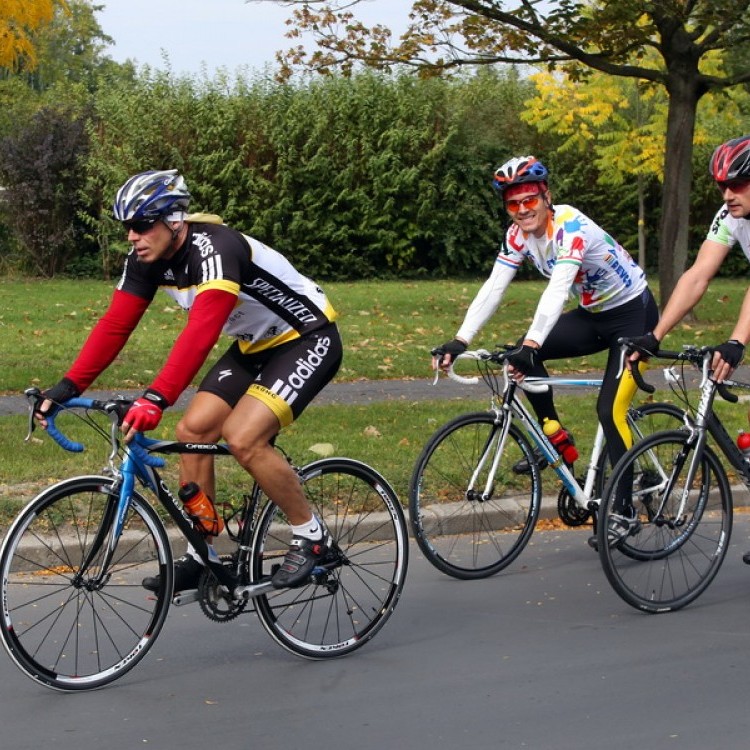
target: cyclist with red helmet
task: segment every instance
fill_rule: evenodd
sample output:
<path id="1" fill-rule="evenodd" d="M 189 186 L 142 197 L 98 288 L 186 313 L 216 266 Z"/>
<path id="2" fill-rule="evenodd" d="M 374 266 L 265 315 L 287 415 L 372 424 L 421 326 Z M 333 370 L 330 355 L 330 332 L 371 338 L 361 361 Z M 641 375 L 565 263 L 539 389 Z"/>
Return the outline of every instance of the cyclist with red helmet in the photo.
<path id="1" fill-rule="evenodd" d="M 650 333 L 634 342 L 650 351 L 656 351 L 665 335 L 687 315 L 700 300 L 732 247 L 737 243 L 750 261 L 750 135 L 730 140 L 716 148 L 709 163 L 709 170 L 725 201 L 717 212 L 693 264 L 681 277 L 674 289 L 658 323 Z M 745 297 L 738 320 L 729 340 L 717 347 L 712 364 L 716 380 L 720 382 L 728 377 L 742 360 L 745 346 L 750 339 L 750 288 Z M 631 361 L 639 360 L 639 354 L 635 351 L 631 356 Z"/>
<path id="2" fill-rule="evenodd" d="M 626 421 L 627 408 L 637 388 L 630 372 L 621 373 L 619 338 L 640 336 L 654 327 L 658 319 L 658 309 L 642 271 L 618 242 L 586 215 L 572 206 L 553 204 L 548 184 L 548 169 L 532 155 L 511 159 L 495 171 L 493 183 L 512 222 L 489 277 L 471 304 L 455 337 L 436 349 L 432 367 L 447 368 L 455 356 L 463 352 L 474 337 L 493 315 L 522 262 L 529 261 L 548 281 L 530 326 L 509 359 L 516 378 L 548 375 L 544 363 L 548 360 L 585 356 L 608 349 L 609 355 L 597 404 L 597 412 L 606 436 L 610 461 L 614 464 L 633 442 Z M 527 394 L 540 424 L 546 419 L 558 419 L 551 392 Z M 570 294 L 578 299 L 577 307 L 564 313 L 564 308 Z M 524 459 L 513 468 L 519 473 L 530 469 Z M 537 453 L 537 460 L 542 466 L 544 459 Z"/>
<path id="3" fill-rule="evenodd" d="M 263 490 L 283 511 L 294 532 L 290 549 L 271 581 L 275 587 L 300 585 L 327 551 L 328 535 L 310 508 L 294 469 L 271 445 L 278 431 L 292 422 L 337 372 L 343 354 L 335 319 L 336 315 L 321 287 L 295 269 L 285 257 L 259 241 L 223 224 L 217 215 L 187 213 L 191 197 L 184 180 L 174 169 L 134 174 L 117 192 L 112 213 L 123 225 L 132 248 L 108 309 L 92 330 L 73 364 L 58 384 L 47 390 L 38 415 L 41 424 L 53 406 L 80 394 L 115 360 L 160 288 L 188 312 L 186 323 L 155 379 L 125 415 L 122 427 L 126 442 L 137 432 L 156 429 L 166 408 L 172 406 L 203 365 L 223 331 L 234 340 L 203 379 L 177 427 L 178 440 L 203 444 L 224 438 L 237 461 L 254 477 Z M 180 467 L 181 483 L 195 482 L 213 501 L 215 482 L 212 456 L 183 455 Z M 203 564 L 191 549 L 175 562 L 174 592 L 197 588 Z M 143 580 L 145 589 L 159 590 L 159 576 Z"/>
<path id="4" fill-rule="evenodd" d="M 750 134 L 726 142 L 716 148 L 710 160 L 709 171 L 716 183 L 724 201 L 715 216 L 693 264 L 681 277 L 673 291 L 658 323 L 649 334 L 634 340 L 635 344 L 649 351 L 656 351 L 667 333 L 687 315 L 701 299 L 732 247 L 737 243 L 750 261 Z M 746 344 L 750 339 L 750 290 L 748 288 L 736 323 L 729 339 L 716 347 L 712 363 L 713 376 L 719 383 L 729 377 L 743 359 Z M 634 362 L 642 357 L 635 351 L 629 358 Z M 744 563 L 750 564 L 750 552 L 743 556 Z"/>

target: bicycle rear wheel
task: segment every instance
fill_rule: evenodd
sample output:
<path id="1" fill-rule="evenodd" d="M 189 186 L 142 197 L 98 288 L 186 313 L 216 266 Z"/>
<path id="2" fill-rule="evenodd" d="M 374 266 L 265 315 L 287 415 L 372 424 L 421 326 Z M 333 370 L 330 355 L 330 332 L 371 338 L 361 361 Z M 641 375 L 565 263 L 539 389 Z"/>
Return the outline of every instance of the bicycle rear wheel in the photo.
<path id="1" fill-rule="evenodd" d="M 0 627 L 3 643 L 12 660 L 27 676 L 45 686 L 70 692 L 98 688 L 125 674 L 142 659 L 156 639 L 168 611 L 172 587 L 171 551 L 165 529 L 151 506 L 139 495 L 134 493 L 118 544 L 107 570 L 101 570 L 104 551 L 103 538 L 111 526 L 118 497 L 112 478 L 88 476 L 63 481 L 41 493 L 25 507 L 11 526 L 0 551 L 0 571 L 2 591 L 2 615 Z M 161 575 L 162 589 L 155 597 L 140 586 L 143 576 Z"/>
<path id="2" fill-rule="evenodd" d="M 331 658 L 348 654 L 366 643 L 381 629 L 392 613 L 402 592 L 408 564 L 408 532 L 402 508 L 394 491 L 380 474 L 365 464 L 348 458 L 330 458 L 314 462 L 299 471 L 307 499 L 332 538 L 331 552 L 328 558 L 312 575 L 309 583 L 300 587 L 279 590 L 256 598 L 256 610 L 264 627 L 276 642 L 291 653 L 313 659 Z M 261 513 L 252 544 L 251 581 L 257 582 L 268 578 L 283 559 L 291 538 L 289 528 L 280 510 L 269 502 Z"/>
<path id="3" fill-rule="evenodd" d="M 444 573 L 460 579 L 479 579 L 495 574 L 513 562 L 527 544 L 539 516 L 541 501 L 540 472 L 533 458 L 529 442 L 515 425 L 511 425 L 498 464 L 489 496 L 483 496 L 490 468 L 496 453 L 502 427 L 493 413 L 479 412 L 462 415 L 443 426 L 430 438 L 417 461 L 410 481 L 409 498 L 410 521 L 416 541 L 429 562 Z M 513 467 L 525 457 L 530 467 L 525 473 L 517 473 Z M 471 487 L 470 481 L 484 455 L 488 457 Z"/>
<path id="4" fill-rule="evenodd" d="M 688 471 L 696 453 L 688 432 L 674 431 L 652 435 L 632 448 L 616 466 L 605 490 L 600 510 L 598 545 L 600 559 L 608 580 L 620 597 L 629 604 L 646 612 L 657 613 L 679 609 L 694 601 L 709 585 L 720 569 L 728 547 L 732 523 L 732 498 L 727 476 L 717 456 L 708 446 L 704 447 L 694 478 L 688 487 Z M 607 545 L 607 526 L 618 494 L 632 497 L 637 519 L 627 537 L 613 546 Z"/>

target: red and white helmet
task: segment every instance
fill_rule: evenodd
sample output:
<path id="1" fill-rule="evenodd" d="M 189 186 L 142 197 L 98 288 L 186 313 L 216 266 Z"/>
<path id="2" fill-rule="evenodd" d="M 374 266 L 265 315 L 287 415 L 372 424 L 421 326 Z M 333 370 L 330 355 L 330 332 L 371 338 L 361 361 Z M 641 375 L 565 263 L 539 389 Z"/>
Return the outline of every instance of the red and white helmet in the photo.
<path id="1" fill-rule="evenodd" d="M 750 180 L 750 135 L 730 140 L 716 148 L 710 160 L 709 171 L 714 180 L 718 182 L 742 181 Z"/>

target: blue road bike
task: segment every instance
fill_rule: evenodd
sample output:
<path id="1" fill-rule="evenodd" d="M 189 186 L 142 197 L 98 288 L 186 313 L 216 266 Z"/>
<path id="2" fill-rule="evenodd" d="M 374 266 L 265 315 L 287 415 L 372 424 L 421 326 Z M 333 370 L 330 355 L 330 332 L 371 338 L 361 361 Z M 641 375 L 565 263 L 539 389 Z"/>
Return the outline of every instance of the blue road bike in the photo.
<path id="1" fill-rule="evenodd" d="M 325 458 L 296 469 L 308 499 L 332 538 L 329 553 L 301 587 L 275 590 L 270 581 L 290 542 L 289 527 L 278 509 L 254 483 L 240 505 L 224 512 L 231 552 L 217 556 L 157 471 L 165 461 L 159 454 L 230 455 L 226 445 L 154 440 L 139 433 L 129 445 L 121 445 L 119 425 L 129 402 L 76 398 L 61 405 L 58 415 L 73 413 L 110 443 L 108 469 L 100 475 L 75 476 L 52 485 L 26 505 L 11 525 L 0 549 L 0 637 L 12 661 L 29 677 L 42 685 L 65 691 L 89 690 L 108 684 L 131 670 L 149 651 L 163 627 L 170 605 L 197 601 L 209 620 L 226 623 L 246 611 L 255 611 L 267 632 L 280 646 L 297 655 L 317 660 L 341 656 L 360 648 L 384 626 L 399 600 L 407 572 L 408 530 L 399 500 L 388 482 L 369 465 L 347 458 Z M 192 544 L 206 565 L 198 589 L 173 595 L 173 558 L 164 518 L 170 518 L 178 535 Z M 53 416 L 47 432 L 65 449 L 78 452 L 84 448 L 59 431 Z M 160 575 L 160 589 L 153 594 L 141 588 L 143 577 Z M 42 398 L 38 390 L 30 389 L 29 436 L 34 427 L 33 410 Z M 163 511 L 158 514 L 141 491 L 150 491 Z"/>

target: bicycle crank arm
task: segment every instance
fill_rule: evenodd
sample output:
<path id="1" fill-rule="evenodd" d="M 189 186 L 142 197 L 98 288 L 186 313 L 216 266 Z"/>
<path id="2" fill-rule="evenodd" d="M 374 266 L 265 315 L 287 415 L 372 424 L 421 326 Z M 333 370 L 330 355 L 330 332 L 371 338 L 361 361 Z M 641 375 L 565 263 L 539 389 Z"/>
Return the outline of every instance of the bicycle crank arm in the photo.
<path id="1" fill-rule="evenodd" d="M 248 599 L 255 598 L 262 595 L 276 590 L 271 582 L 270 578 L 257 583 L 244 586 L 238 586 L 235 590 L 234 595 L 237 600 L 243 598 Z"/>
<path id="2" fill-rule="evenodd" d="M 176 606 L 181 606 L 198 601 L 200 597 L 198 589 L 190 589 L 179 592 L 173 596 L 172 604 Z"/>

